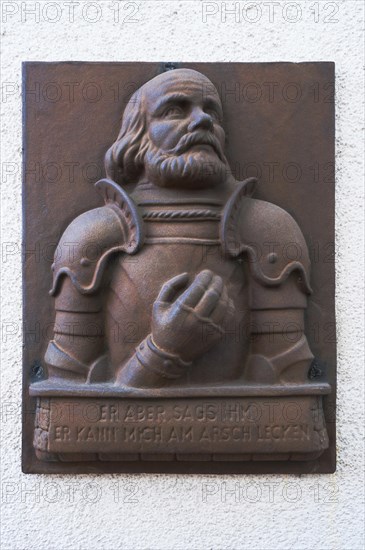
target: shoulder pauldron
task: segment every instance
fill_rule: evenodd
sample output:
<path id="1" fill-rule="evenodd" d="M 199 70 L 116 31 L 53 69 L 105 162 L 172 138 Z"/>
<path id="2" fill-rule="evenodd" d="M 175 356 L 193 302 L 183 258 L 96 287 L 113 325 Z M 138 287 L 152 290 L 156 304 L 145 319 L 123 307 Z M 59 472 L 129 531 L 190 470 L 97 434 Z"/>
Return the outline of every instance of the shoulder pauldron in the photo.
<path id="1" fill-rule="evenodd" d="M 293 272 L 298 275 L 297 283 L 305 293 L 311 293 L 309 278 L 310 270 L 310 260 L 307 246 L 301 230 L 291 215 L 281 208 L 271 203 L 260 200 L 254 199 L 249 196 L 253 189 L 255 178 L 250 178 L 240 184 L 227 203 L 223 213 L 221 225 L 221 241 L 225 253 L 232 257 L 246 256 L 249 262 L 251 274 L 255 280 L 265 286 L 280 286 Z"/>
<path id="2" fill-rule="evenodd" d="M 115 253 L 122 252 L 129 254 L 134 254 L 140 249 L 143 243 L 143 227 L 136 206 L 128 194 L 112 181 L 107 179 L 103 179 L 96 183 L 95 187 L 104 199 L 105 205 L 82 214 L 73 220 L 63 234 L 55 252 L 55 259 L 52 268 L 54 273 L 53 284 L 50 294 L 55 296 L 58 291 L 62 277 L 68 276 L 78 291 L 84 294 L 89 294 L 95 291 L 100 284 L 105 267 L 110 256 Z"/>

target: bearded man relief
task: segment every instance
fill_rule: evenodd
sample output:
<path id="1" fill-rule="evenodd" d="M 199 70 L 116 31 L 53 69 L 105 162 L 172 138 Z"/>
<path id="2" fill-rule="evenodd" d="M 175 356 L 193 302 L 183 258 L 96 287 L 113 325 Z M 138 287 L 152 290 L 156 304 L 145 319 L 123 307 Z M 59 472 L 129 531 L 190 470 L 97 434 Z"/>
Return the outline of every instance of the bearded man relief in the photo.
<path id="1" fill-rule="evenodd" d="M 55 299 L 56 318 L 53 337 L 46 352 L 48 377 L 82 384 L 105 383 L 138 388 L 223 386 L 306 383 L 313 356 L 305 336 L 304 315 L 310 288 L 310 263 L 307 247 L 300 228 L 288 213 L 274 204 L 252 198 L 256 182 L 254 177 L 239 183 L 233 176 L 226 158 L 222 106 L 217 90 L 205 76 L 193 70 L 177 69 L 159 75 L 142 86 L 131 98 L 125 110 L 119 135 L 105 155 L 106 178 L 95 184 L 106 204 L 77 217 L 62 234 L 53 265 L 54 279 L 51 293 Z M 288 243 L 294 243 L 301 252 L 300 261 L 289 260 L 285 252 Z M 264 246 L 267 242 L 276 243 L 273 251 Z"/>

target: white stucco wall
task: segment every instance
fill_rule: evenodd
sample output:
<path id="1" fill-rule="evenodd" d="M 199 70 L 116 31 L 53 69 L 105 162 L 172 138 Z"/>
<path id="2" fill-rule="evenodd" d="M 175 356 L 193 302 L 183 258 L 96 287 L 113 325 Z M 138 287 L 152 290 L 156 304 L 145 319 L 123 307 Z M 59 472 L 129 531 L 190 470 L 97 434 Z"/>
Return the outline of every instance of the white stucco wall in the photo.
<path id="1" fill-rule="evenodd" d="M 359 0 L 313 1 L 298 0 L 285 9 L 283 2 L 227 2 L 225 7 L 240 9 L 239 14 L 223 17 L 224 3 L 191 1 L 157 1 L 120 2 L 118 23 L 118 2 L 111 0 L 68 2 L 43 0 L 34 2 L 3 1 L 1 7 L 2 23 L 2 180 L 2 239 L 8 248 L 2 258 L 2 359 L 1 363 L 2 409 L 2 523 L 1 549 L 199 549 L 361 550 L 364 546 L 362 512 L 363 416 L 362 297 L 362 269 L 357 256 L 363 249 L 362 225 L 363 159 L 361 128 L 363 121 L 362 86 L 363 2 Z M 337 78 L 336 122 L 337 171 L 336 201 L 338 361 L 338 466 L 336 474 L 317 476 L 196 476 L 182 475 L 29 476 L 21 474 L 21 363 L 22 347 L 21 324 L 21 177 L 20 172 L 21 154 L 21 62 L 26 60 L 161 61 L 335 61 Z M 125 19 L 135 6 L 134 22 Z M 249 4 L 250 8 L 242 13 L 241 8 Z"/>

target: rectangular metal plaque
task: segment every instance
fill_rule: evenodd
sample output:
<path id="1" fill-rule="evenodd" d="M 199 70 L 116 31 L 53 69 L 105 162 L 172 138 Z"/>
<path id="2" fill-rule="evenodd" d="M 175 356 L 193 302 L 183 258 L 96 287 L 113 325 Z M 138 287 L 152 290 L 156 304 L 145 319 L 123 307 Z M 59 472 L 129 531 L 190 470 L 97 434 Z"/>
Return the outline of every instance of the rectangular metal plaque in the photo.
<path id="1" fill-rule="evenodd" d="M 24 290 L 23 471 L 31 473 L 143 472 L 200 473 L 329 473 L 335 471 L 335 425 L 336 353 L 334 245 L 334 65 L 330 63 L 31 63 L 24 64 L 24 154 L 23 177 L 24 232 Z"/>

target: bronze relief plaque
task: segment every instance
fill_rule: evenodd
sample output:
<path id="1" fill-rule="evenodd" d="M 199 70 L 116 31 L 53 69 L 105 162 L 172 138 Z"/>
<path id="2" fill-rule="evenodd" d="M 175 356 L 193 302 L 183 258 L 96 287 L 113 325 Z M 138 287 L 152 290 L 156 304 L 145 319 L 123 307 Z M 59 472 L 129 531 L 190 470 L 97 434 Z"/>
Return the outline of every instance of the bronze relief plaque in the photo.
<path id="1" fill-rule="evenodd" d="M 25 472 L 79 472 L 329 473 L 335 470 L 335 432 L 334 201 L 334 67 L 332 63 L 207 64 L 107 63 L 25 63 L 24 68 L 24 428 L 23 467 Z"/>

